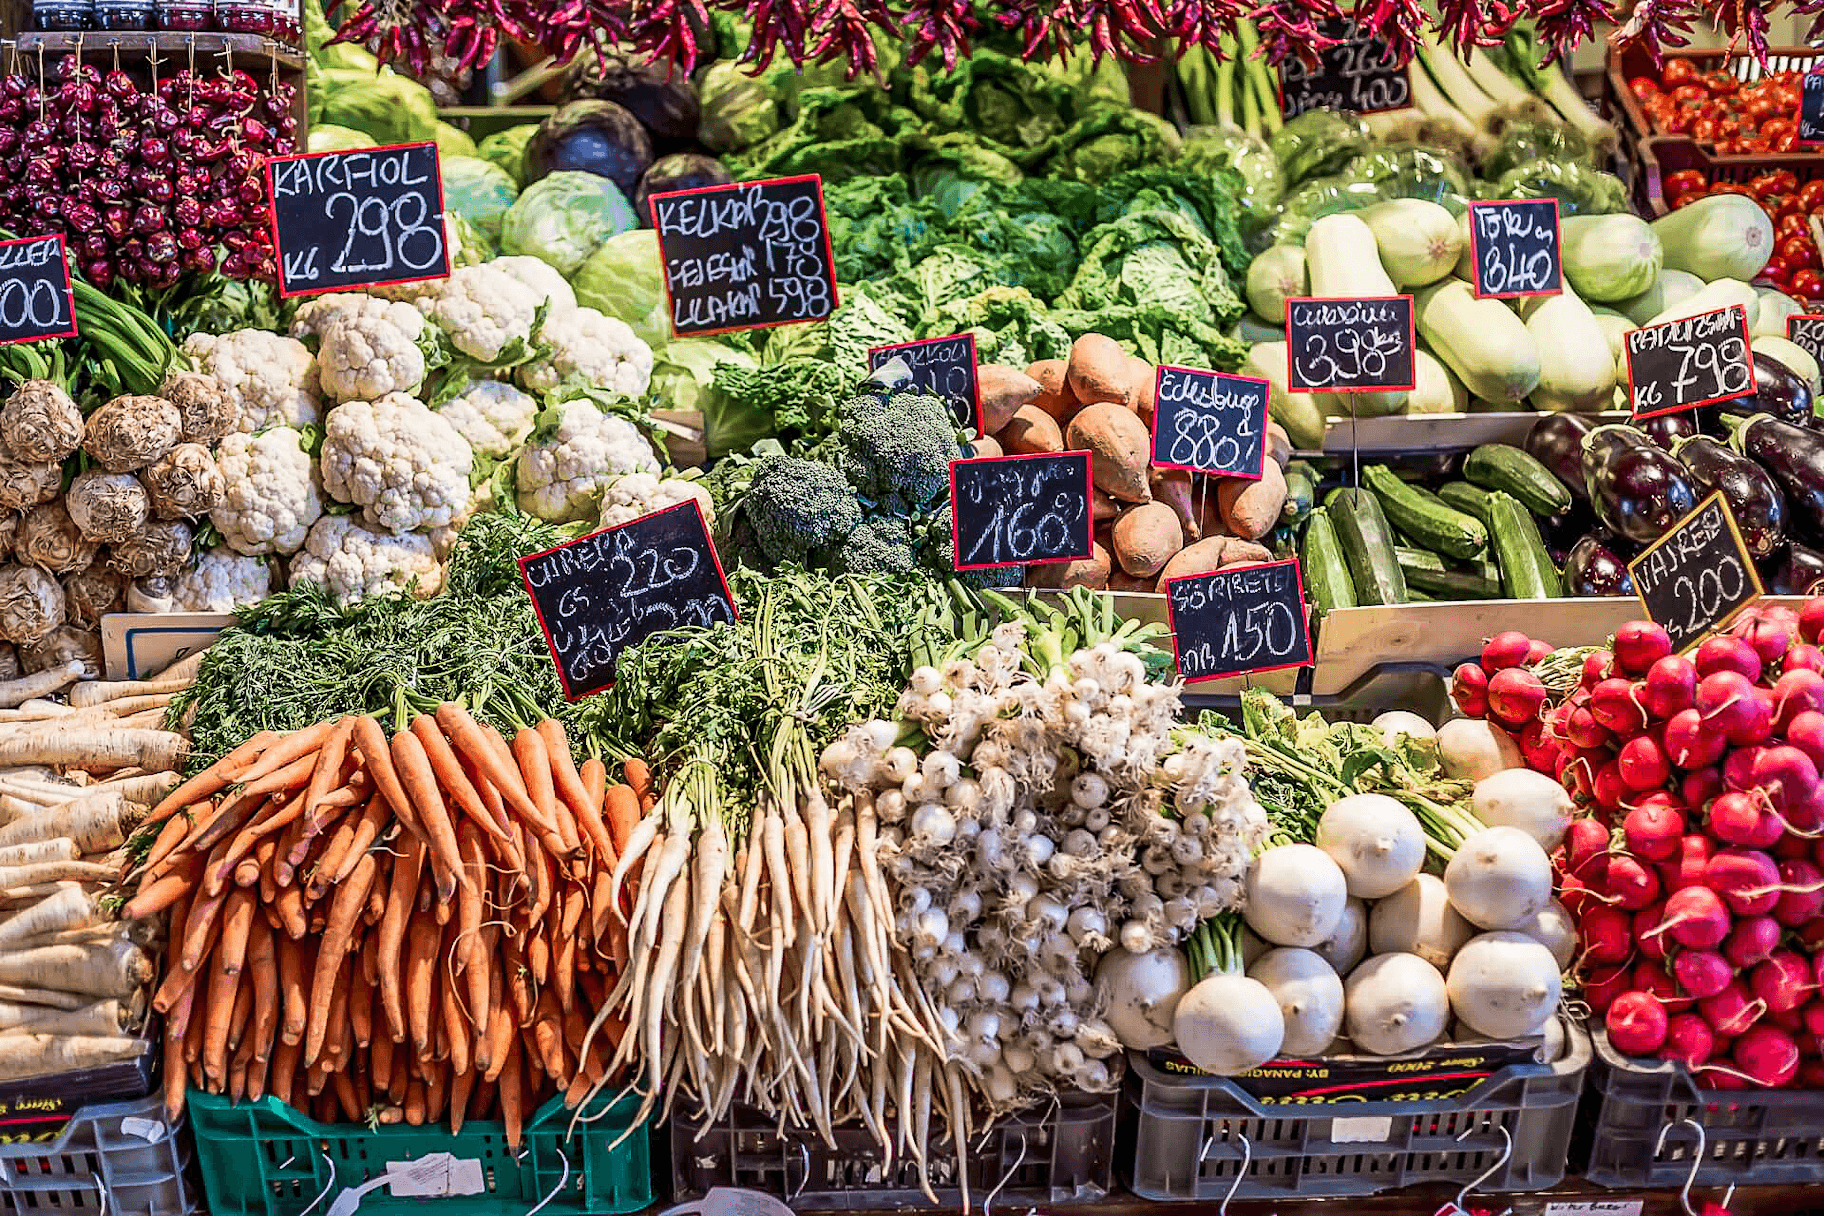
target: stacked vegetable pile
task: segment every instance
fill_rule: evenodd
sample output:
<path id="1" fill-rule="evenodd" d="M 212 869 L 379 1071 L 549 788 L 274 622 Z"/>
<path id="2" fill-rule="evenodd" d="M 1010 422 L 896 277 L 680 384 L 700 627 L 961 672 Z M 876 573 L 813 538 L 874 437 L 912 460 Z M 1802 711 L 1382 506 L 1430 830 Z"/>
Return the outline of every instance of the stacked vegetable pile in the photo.
<path id="1" fill-rule="evenodd" d="M 1746 182 L 1711 182 L 1701 169 L 1683 169 L 1666 174 L 1662 182 L 1665 204 L 1676 210 L 1711 194 L 1741 193 L 1759 203 L 1775 227 L 1776 250 L 1759 276 L 1775 288 L 1800 300 L 1814 302 L 1824 298 L 1824 261 L 1810 224 L 1824 213 L 1824 181 L 1809 181 L 1801 184 L 1792 169 L 1778 169 L 1755 175 Z M 1764 127 L 1772 127 L 1776 119 L 1768 119 Z"/>
<path id="2" fill-rule="evenodd" d="M 1803 72 L 1790 70 L 1768 72 L 1749 82 L 1722 68 L 1702 73 L 1690 57 L 1667 57 L 1655 75 L 1636 75 L 1627 82 L 1654 134 L 1686 135 L 1722 156 L 1775 154 L 1794 151 Z"/>
<path id="3" fill-rule="evenodd" d="M 1621 1052 L 1678 1061 L 1710 1088 L 1815 1086 L 1824 1080 L 1824 1056 L 1818 1052 L 1817 944 L 1824 929 L 1824 878 L 1816 843 L 1824 746 L 1824 657 L 1816 646 L 1824 626 L 1824 600 L 1811 600 L 1800 614 L 1780 607 L 1752 608 L 1689 657 L 1674 654 L 1664 629 L 1642 621 L 1618 629 L 1607 648 L 1555 651 L 1514 631 L 1491 638 L 1478 661 L 1457 668 L 1452 693 L 1462 712 L 1517 734 L 1529 765 L 1562 781 L 1585 815 L 1571 822 L 1557 861 L 1563 903 L 1577 923 L 1583 997 L 1604 1020 L 1611 1044 Z"/>

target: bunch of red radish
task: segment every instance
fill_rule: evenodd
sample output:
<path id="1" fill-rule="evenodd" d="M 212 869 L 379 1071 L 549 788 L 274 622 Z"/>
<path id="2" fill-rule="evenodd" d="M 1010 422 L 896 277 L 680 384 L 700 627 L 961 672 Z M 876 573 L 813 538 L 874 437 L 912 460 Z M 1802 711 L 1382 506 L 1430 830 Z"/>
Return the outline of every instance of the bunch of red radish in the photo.
<path id="1" fill-rule="evenodd" d="M 1588 815 L 1572 822 L 1557 857 L 1562 901 L 1578 925 L 1583 997 L 1604 1020 L 1611 1045 L 1625 1053 L 1678 1061 L 1710 1088 L 1824 1086 L 1824 717 L 1824 597 L 1796 612 L 1782 607 L 1752 607 L 1723 635 L 1708 638 L 1688 656 L 1675 654 L 1664 628 L 1637 621 L 1618 629 L 1607 649 L 1560 653 L 1513 630 L 1490 639 L 1478 663 L 1464 663 L 1453 675 L 1452 695 L 1463 714 L 1497 723 L 1516 736 L 1527 765 L 1559 780 Z M 1566 672 L 1567 690 L 1547 687 L 1556 670 Z"/>

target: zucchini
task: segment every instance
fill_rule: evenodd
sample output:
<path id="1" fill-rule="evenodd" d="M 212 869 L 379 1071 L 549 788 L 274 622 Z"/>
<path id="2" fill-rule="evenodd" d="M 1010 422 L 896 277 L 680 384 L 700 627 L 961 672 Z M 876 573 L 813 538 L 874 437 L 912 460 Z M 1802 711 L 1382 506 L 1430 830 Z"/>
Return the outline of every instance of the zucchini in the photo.
<path id="1" fill-rule="evenodd" d="M 1461 233 L 1455 216 L 1443 206 L 1425 199 L 1397 198 L 1362 210 L 1361 217 L 1374 235 L 1381 264 L 1395 284 L 1402 289 L 1428 285 L 1450 275 L 1463 250 Z"/>
<path id="2" fill-rule="evenodd" d="M 1505 492 L 1495 491 L 1488 494 L 1484 515 L 1492 539 L 1491 544 L 1500 567 L 1503 593 L 1509 599 L 1554 599 L 1563 595 L 1560 573 L 1548 555 L 1533 515 L 1515 498 Z"/>
<path id="3" fill-rule="evenodd" d="M 1437 598 L 1456 600 L 1501 598 L 1503 588 L 1497 565 L 1487 562 L 1474 562 L 1462 567 L 1448 565 L 1436 554 L 1428 550 L 1406 547 L 1395 547 L 1395 556 L 1407 581 L 1409 592 L 1415 590 L 1425 592 Z"/>
<path id="4" fill-rule="evenodd" d="M 1488 492 L 1466 482 L 1460 481 L 1445 484 L 1438 492 L 1438 497 L 1450 507 L 1470 515 L 1480 520 L 1484 518 L 1484 507 Z"/>
<path id="5" fill-rule="evenodd" d="M 1336 504 L 1330 512 L 1338 542 L 1352 576 L 1358 602 L 1364 604 L 1399 604 L 1408 601 L 1407 589 L 1403 573 L 1394 557 L 1391 530 L 1375 495 L 1365 489 L 1345 488 L 1336 496 Z"/>
<path id="6" fill-rule="evenodd" d="M 1382 263 L 1376 238 L 1369 225 L 1356 215 L 1346 212 L 1320 217 L 1311 226 L 1304 244 L 1311 296 L 1352 300 L 1399 295 Z M 1350 393 L 1354 413 L 1360 416 L 1382 416 L 1403 411 L 1408 395 L 1400 391 Z"/>
<path id="7" fill-rule="evenodd" d="M 1307 268 L 1306 251 L 1298 245 L 1273 245 L 1253 259 L 1246 276 L 1246 297 L 1254 312 L 1268 321 L 1280 323 L 1283 338 L 1287 298 L 1311 295 Z"/>
<path id="8" fill-rule="evenodd" d="M 1439 360 L 1423 349 L 1414 350 L 1415 366 L 1415 388 L 1408 398 L 1405 411 L 1409 415 L 1465 412 L 1468 398 L 1467 391 Z"/>
<path id="9" fill-rule="evenodd" d="M 1306 522 L 1300 546 L 1301 568 L 1307 595 L 1321 615 L 1337 608 L 1357 606 L 1355 589 L 1329 511 L 1320 507 L 1313 510 Z"/>
<path id="10" fill-rule="evenodd" d="M 1326 426 L 1326 421 L 1314 394 L 1289 392 L 1288 364 L 1289 350 L 1284 340 L 1254 344 L 1240 370 L 1241 374 L 1268 381 L 1268 416 L 1282 426 L 1295 450 L 1317 450 L 1322 448 Z"/>
<path id="11" fill-rule="evenodd" d="M 1302 462 L 1291 462 L 1283 474 L 1288 490 L 1282 509 L 1282 519 L 1288 523 L 1297 524 L 1309 515 L 1316 504 L 1316 480 L 1309 465 Z"/>
<path id="12" fill-rule="evenodd" d="M 1361 471 L 1362 483 L 1378 498 L 1386 518 L 1403 533 L 1425 547 L 1455 558 L 1469 558 L 1482 551 L 1488 542 L 1487 532 L 1481 521 L 1407 484 L 1384 465 L 1369 465 Z"/>
<path id="13" fill-rule="evenodd" d="M 1663 269 L 1654 284 L 1638 295 L 1615 303 L 1615 310 L 1628 317 L 1635 327 L 1644 324 L 1666 309 L 1677 305 L 1702 289 L 1705 281 L 1687 272 L 1674 269 Z"/>
<path id="14" fill-rule="evenodd" d="M 1648 320 L 1643 327 L 1650 327 L 1692 317 L 1738 305 L 1744 308 L 1751 333 L 1758 319 L 1760 298 L 1753 287 L 1740 279 L 1720 279 L 1707 284 L 1699 291 L 1669 306 Z"/>
<path id="15" fill-rule="evenodd" d="M 1774 225 L 1756 200 L 1737 194 L 1719 194 L 1704 197 L 1653 222 L 1651 229 L 1663 247 L 1665 266 L 1689 272 L 1708 282 L 1724 279 L 1751 280 L 1761 272 L 1774 252 Z"/>
<path id="16" fill-rule="evenodd" d="M 1541 359 L 1537 344 L 1520 318 L 1500 299 L 1477 299 L 1469 285 L 1453 278 L 1418 292 L 1415 301 L 1418 332 L 1432 352 L 1459 377 L 1473 396 L 1512 408 L 1534 390 L 1541 376 Z"/>
<path id="17" fill-rule="evenodd" d="M 1590 413 L 1600 411 L 1611 401 L 1616 384 L 1615 354 L 1589 306 L 1574 293 L 1565 292 L 1555 296 L 1535 297 L 1523 303 L 1521 310 L 1527 330 L 1534 340 L 1540 356 L 1541 376 L 1529 399 L 1538 411 Z"/>
<path id="18" fill-rule="evenodd" d="M 1549 517 L 1568 509 L 1573 501 L 1570 492 L 1560 480 L 1538 460 L 1520 448 L 1505 444 L 1491 443 L 1474 448 L 1464 460 L 1463 475 L 1472 484 L 1486 490 L 1506 492 L 1538 516 Z"/>
<path id="19" fill-rule="evenodd" d="M 1624 302 L 1649 290 L 1659 277 L 1664 260 L 1661 239 L 1647 222 L 1628 213 L 1565 217 L 1561 225 L 1561 253 L 1563 272 L 1569 286 L 1585 301 L 1608 303 Z"/>

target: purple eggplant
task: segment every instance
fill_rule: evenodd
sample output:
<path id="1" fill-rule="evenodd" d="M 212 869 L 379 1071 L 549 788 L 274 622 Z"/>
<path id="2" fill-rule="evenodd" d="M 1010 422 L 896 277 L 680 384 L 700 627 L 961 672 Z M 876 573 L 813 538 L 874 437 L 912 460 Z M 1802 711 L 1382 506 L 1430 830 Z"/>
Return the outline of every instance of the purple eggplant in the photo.
<path id="1" fill-rule="evenodd" d="M 1762 413 L 1735 423 L 1730 444 L 1738 454 L 1753 460 L 1769 472 L 1783 493 L 1789 509 L 1788 531 L 1809 538 L 1824 537 L 1824 434 Z"/>
<path id="2" fill-rule="evenodd" d="M 1626 562 L 1609 545 L 1602 534 L 1592 533 L 1584 536 L 1572 547 L 1564 567 L 1564 583 L 1567 593 L 1576 597 L 1620 596 L 1635 594 Z"/>
<path id="3" fill-rule="evenodd" d="M 1562 566 L 1578 540 L 1599 526 L 1589 503 L 1579 498 L 1569 507 L 1555 515 L 1537 520 L 1541 536 L 1554 563 Z"/>
<path id="4" fill-rule="evenodd" d="M 1767 592 L 1778 595 L 1811 595 L 1824 589 L 1824 554 L 1796 543 L 1791 543 L 1782 560 L 1761 567 Z"/>
<path id="5" fill-rule="evenodd" d="M 1736 520 L 1751 555 L 1758 559 L 1774 555 L 1785 542 L 1787 510 L 1784 495 L 1772 476 L 1760 464 L 1731 450 L 1722 442 L 1707 436 L 1696 435 L 1677 440 L 1672 452 L 1697 484 L 1701 496 L 1720 490 Z"/>
<path id="6" fill-rule="evenodd" d="M 1525 450 L 1542 463 L 1570 490 L 1574 497 L 1587 500 L 1588 494 L 1584 479 L 1582 441 L 1591 429 L 1590 424 L 1579 416 L 1567 413 L 1543 414 L 1530 428 L 1524 444 Z"/>
<path id="7" fill-rule="evenodd" d="M 1697 495 L 1690 475 L 1673 456 L 1657 447 L 1639 430 L 1621 424 L 1596 427 L 1584 438 L 1584 467 L 1588 493 L 1600 523 L 1623 539 L 1645 545 L 1661 536 L 1696 506 Z"/>
<path id="8" fill-rule="evenodd" d="M 1643 421 L 1639 424 L 1641 429 L 1657 446 L 1667 451 L 1673 451 L 1678 440 L 1698 433 L 1697 421 L 1688 410 L 1674 413 L 1658 415 Z"/>
<path id="9" fill-rule="evenodd" d="M 1767 413 L 1783 421 L 1800 426 L 1812 426 L 1814 422 L 1812 394 L 1806 381 L 1772 356 L 1755 350 L 1752 357 L 1756 389 L 1753 395 L 1725 403 L 1723 407 L 1734 413 Z"/>

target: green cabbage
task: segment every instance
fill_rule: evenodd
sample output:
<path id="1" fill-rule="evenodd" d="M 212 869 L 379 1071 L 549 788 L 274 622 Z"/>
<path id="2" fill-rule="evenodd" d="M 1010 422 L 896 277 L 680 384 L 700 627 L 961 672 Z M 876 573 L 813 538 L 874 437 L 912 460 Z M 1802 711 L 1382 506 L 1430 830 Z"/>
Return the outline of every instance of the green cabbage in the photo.
<path id="1" fill-rule="evenodd" d="M 735 152 L 769 139 L 785 126 L 795 91 L 795 77 L 774 69 L 758 77 L 748 74 L 745 65 L 725 60 L 710 65 L 697 83 L 702 112 L 699 135 L 706 147 L 717 153 Z"/>
<path id="2" fill-rule="evenodd" d="M 427 88 L 406 77 L 388 72 L 376 75 L 347 70 L 326 70 L 322 74 L 325 81 L 320 119 L 312 120 L 364 132 L 382 146 L 433 140 L 437 136 L 439 122 L 433 96 Z"/>
<path id="3" fill-rule="evenodd" d="M 464 131 L 446 122 L 438 121 L 433 137 L 438 146 L 439 158 L 454 157 L 474 157 L 478 151 L 475 141 Z"/>
<path id="4" fill-rule="evenodd" d="M 538 124 L 527 123 L 510 127 L 487 136 L 479 142 L 476 155 L 480 158 L 494 164 L 507 173 L 518 187 L 524 187 L 524 178 L 522 165 L 525 146 L 538 129 Z"/>
<path id="5" fill-rule="evenodd" d="M 307 151 L 314 153 L 349 151 L 377 146 L 376 141 L 367 134 L 344 127 L 328 124 L 312 124 L 307 139 Z"/>
<path id="6" fill-rule="evenodd" d="M 503 217 L 520 193 L 512 178 L 496 165 L 476 157 L 451 155 L 440 159 L 443 194 L 446 211 L 461 215 L 472 223 L 485 235 L 494 240 L 499 240 Z"/>
<path id="7" fill-rule="evenodd" d="M 1211 127 L 1194 127 L 1185 133 L 1183 149 L 1173 168 L 1186 176 L 1206 176 L 1225 169 L 1231 170 L 1241 177 L 1241 187 L 1232 197 L 1240 204 L 1247 227 L 1253 229 L 1270 222 L 1286 187 L 1285 175 L 1277 159 L 1262 140 L 1239 129 Z"/>
<path id="8" fill-rule="evenodd" d="M 710 339 L 682 339 L 656 351 L 651 386 L 654 408 L 662 410 L 695 411 L 705 415 L 705 443 L 713 460 L 733 451 L 744 451 L 772 433 L 772 428 L 753 418 L 754 425 L 734 434 L 733 419 L 737 413 L 724 393 L 714 387 L 714 372 L 719 363 L 750 369 L 758 368 L 758 360 L 751 354 L 732 345 Z"/>
<path id="9" fill-rule="evenodd" d="M 1340 172 L 1347 163 L 1368 149 L 1372 141 L 1365 123 L 1358 117 L 1324 109 L 1307 111 L 1288 121 L 1268 139 L 1268 145 L 1281 164 L 1289 183 L 1299 183 L 1311 178 Z"/>
<path id="10" fill-rule="evenodd" d="M 642 228 L 614 235 L 593 252 L 573 278 L 572 285 L 579 303 L 625 321 L 641 339 L 656 350 L 671 340 L 670 321 L 665 298 L 656 231 Z"/>
<path id="11" fill-rule="evenodd" d="M 584 172 L 563 171 L 551 174 L 525 189 L 505 213 L 501 229 L 501 249 L 505 254 L 536 256 L 569 278 L 610 237 L 640 226 L 630 204 L 614 183 L 605 178 Z"/>

